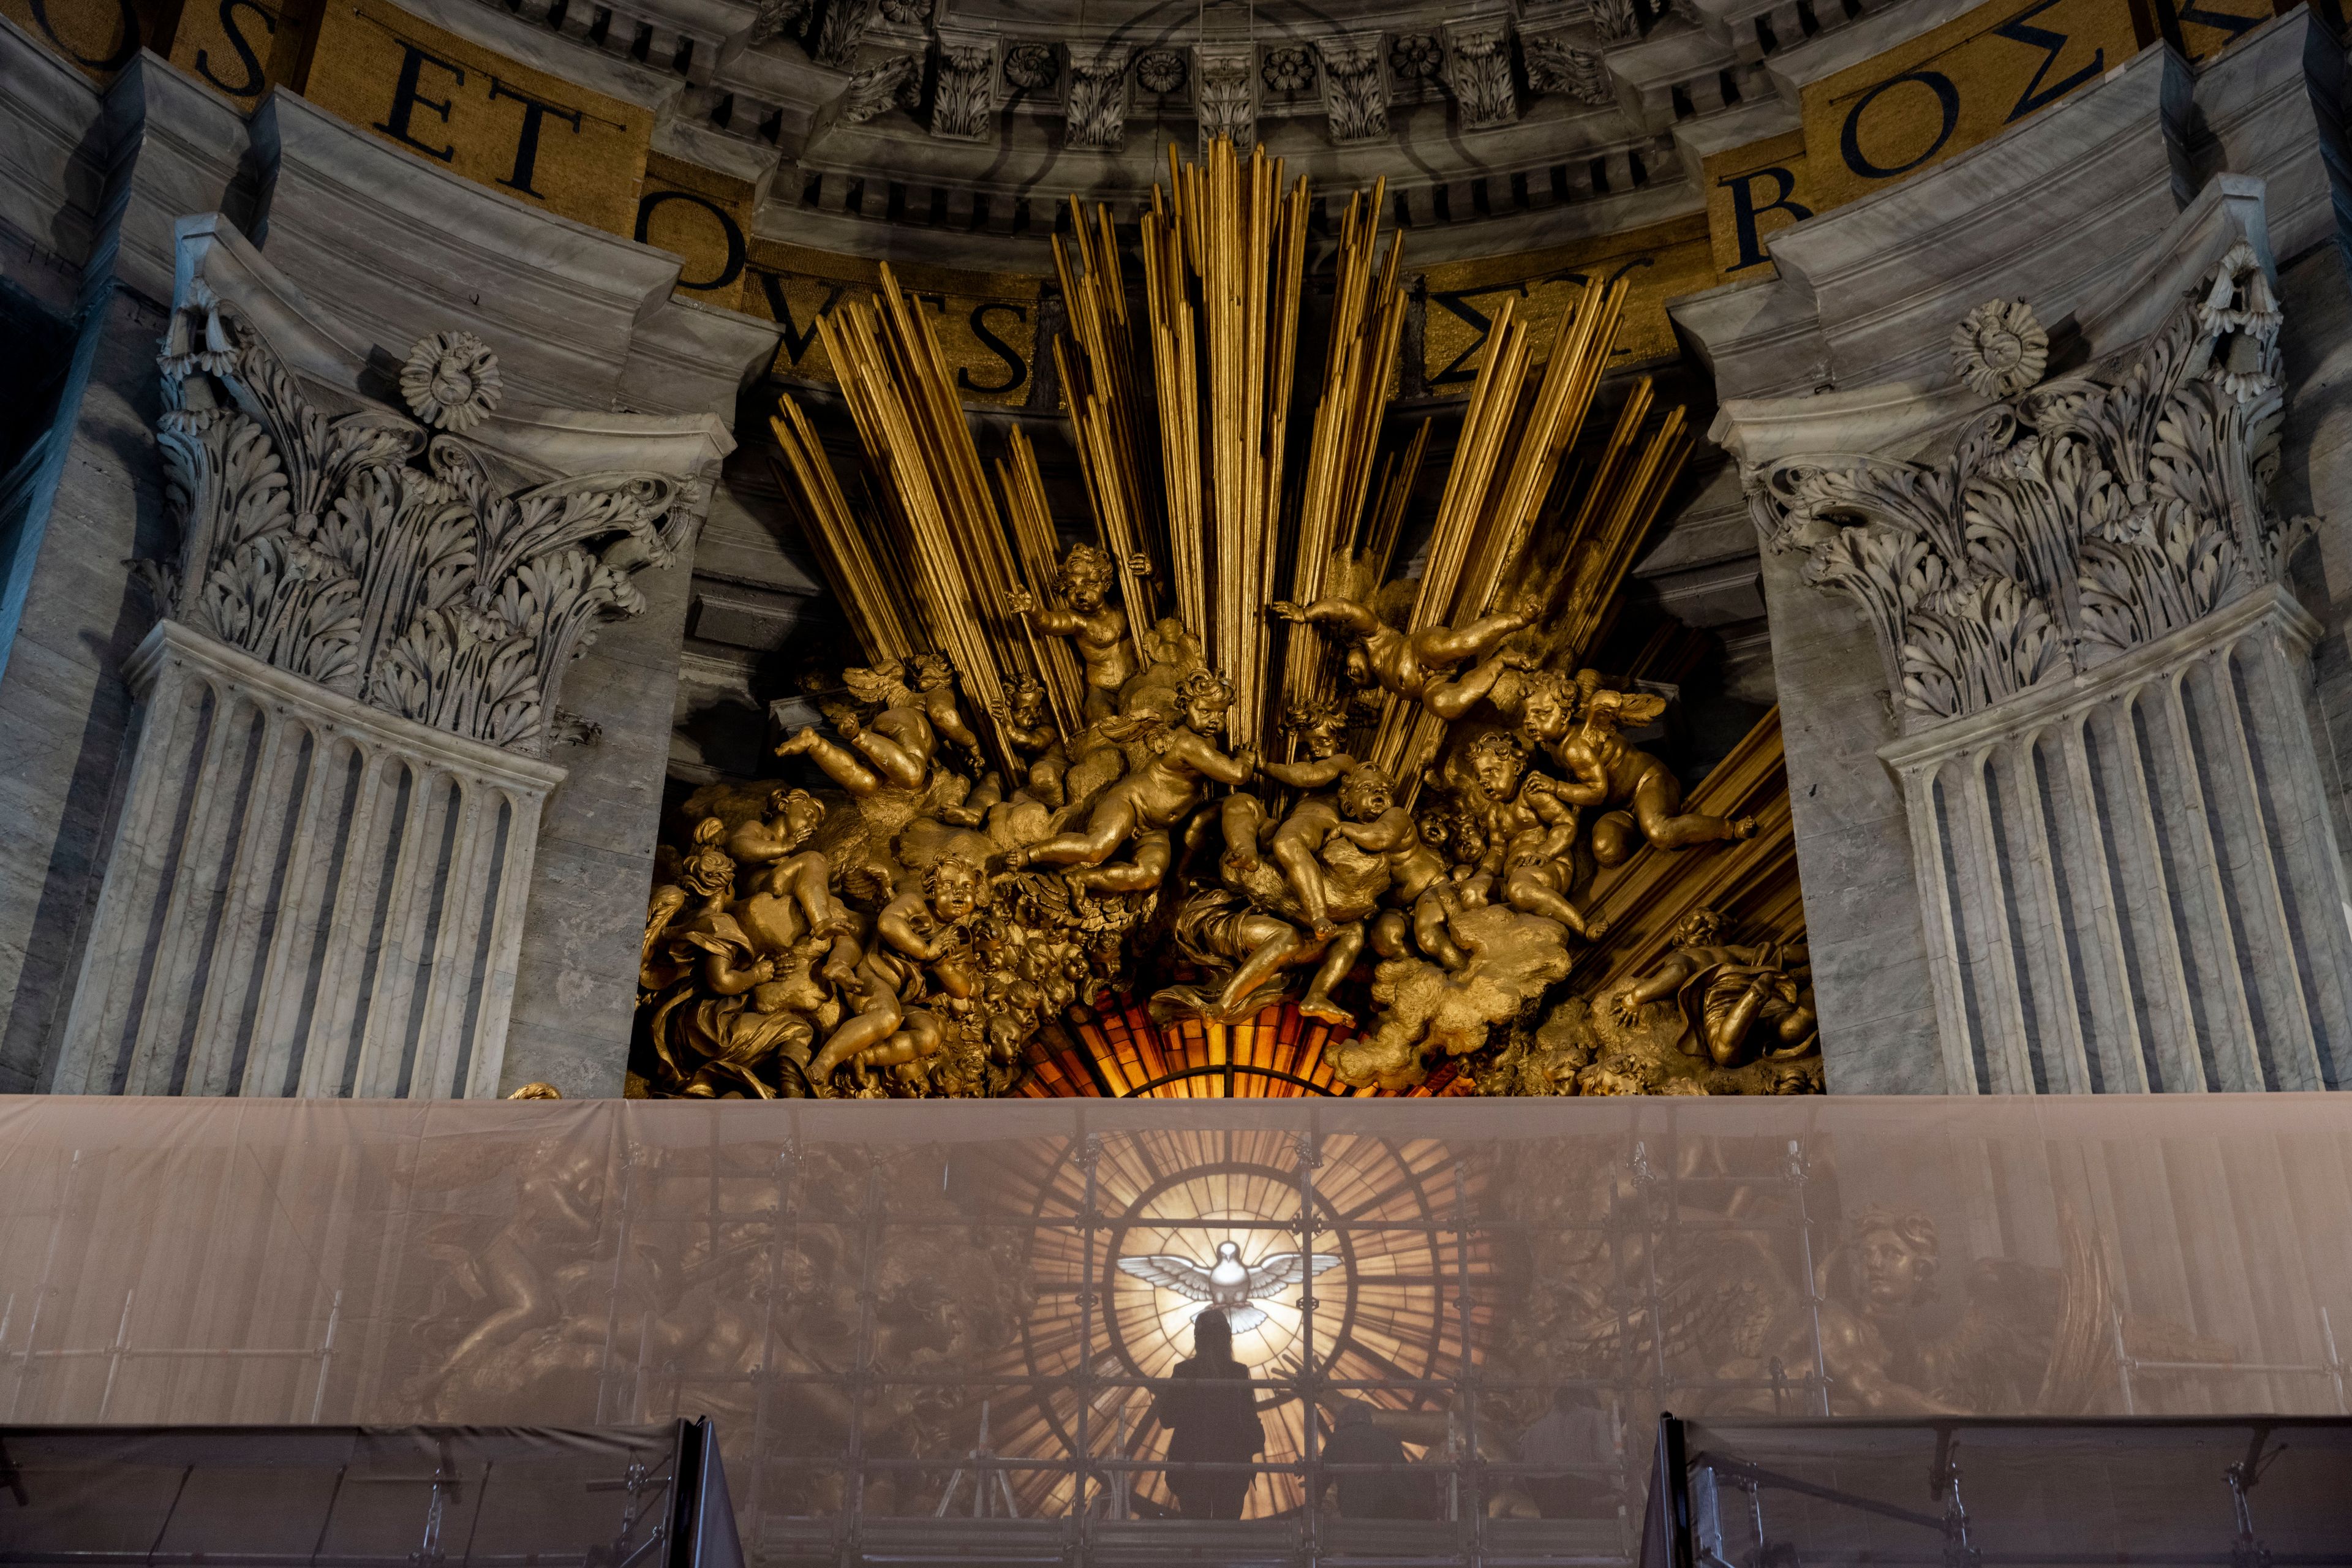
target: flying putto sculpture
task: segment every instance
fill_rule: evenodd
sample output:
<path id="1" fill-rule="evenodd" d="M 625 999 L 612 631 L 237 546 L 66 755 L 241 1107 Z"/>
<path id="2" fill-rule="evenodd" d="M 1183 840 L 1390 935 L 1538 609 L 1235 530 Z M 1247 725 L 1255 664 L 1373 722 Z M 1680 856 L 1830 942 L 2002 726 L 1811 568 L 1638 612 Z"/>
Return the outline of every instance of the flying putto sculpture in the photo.
<path id="1" fill-rule="evenodd" d="M 1031 1084 L 1037 1047 L 1079 1008 L 1123 996 L 1164 1028 L 1236 1026 L 1285 1000 L 1329 1034 L 1336 1082 L 1361 1092 L 1412 1090 L 1443 1065 L 1484 1092 L 1746 1092 L 1820 1088 L 1801 940 L 1675 953 L 1661 926 L 1642 954 L 1662 978 L 1597 1010 L 1561 985 L 1618 917 L 1594 901 L 1595 872 L 1744 845 L 1759 819 L 1688 809 L 1673 772 L 1627 737 L 1664 710 L 1660 696 L 1584 666 L 1609 628 L 1622 580 L 1691 449 L 1681 409 L 1656 412 L 1646 378 L 1628 387 L 1608 434 L 1572 455 L 1616 340 L 1624 285 L 1587 281 L 1548 347 L 1506 301 L 1486 342 L 1433 516 L 1413 504 L 1431 428 L 1382 447 L 1405 316 L 1399 245 L 1378 246 L 1381 191 L 1354 195 L 1339 227 L 1320 374 L 1301 364 L 1309 209 L 1306 182 L 1284 187 L 1279 163 L 1217 142 L 1197 166 L 1175 162 L 1141 223 L 1142 289 L 1130 295 L 1107 211 L 1055 251 L 1071 325 L 1055 350 L 1092 518 L 1056 530 L 1034 449 L 1017 427 L 986 468 L 929 320 L 885 268 L 874 300 L 844 302 L 817 325 L 866 461 L 845 479 L 793 398 L 772 423 L 797 506 L 864 656 L 775 748 L 835 787 L 711 785 L 696 794 L 651 905 L 642 961 L 641 1051 L 655 1094 L 778 1096 L 997 1095 Z"/>

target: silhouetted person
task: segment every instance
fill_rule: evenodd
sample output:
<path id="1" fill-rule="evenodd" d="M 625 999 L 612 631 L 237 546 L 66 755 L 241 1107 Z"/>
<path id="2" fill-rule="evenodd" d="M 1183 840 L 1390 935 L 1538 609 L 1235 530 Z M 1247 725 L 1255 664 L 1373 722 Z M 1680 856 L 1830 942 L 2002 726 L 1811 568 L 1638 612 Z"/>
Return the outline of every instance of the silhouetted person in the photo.
<path id="1" fill-rule="evenodd" d="M 1608 1415 L 1581 1402 L 1572 1388 L 1556 1388 L 1550 1410 L 1527 1428 L 1518 1444 L 1518 1460 L 1528 1465 L 1558 1464 L 1559 1472 L 1525 1476 L 1526 1488 L 1547 1518 L 1604 1516 L 1615 1512 L 1615 1498 L 1605 1476 L 1597 1471 L 1613 1459 L 1613 1435 Z"/>
<path id="2" fill-rule="evenodd" d="M 1152 1414 L 1171 1433 L 1168 1458 L 1173 1463 L 1249 1463 L 1264 1451 L 1264 1436 L 1247 1370 L 1233 1358 L 1231 1328 L 1222 1310 L 1211 1308 L 1194 1319 L 1194 1356 L 1172 1368 L 1171 1380 L 1159 1393 Z M 1248 1472 L 1188 1472 L 1171 1468 L 1167 1477 L 1184 1518 L 1238 1520 L 1255 1475 Z"/>
<path id="3" fill-rule="evenodd" d="M 1402 1471 L 1343 1474 L 1330 1479 L 1338 1489 L 1339 1514 L 1349 1519 L 1407 1519 L 1430 1517 L 1426 1502 L 1427 1483 Z M 1334 1431 L 1319 1450 L 1322 1462 L 1332 1465 L 1404 1463 L 1407 1458 L 1401 1439 L 1375 1424 L 1373 1405 L 1357 1398 L 1340 1404 Z"/>

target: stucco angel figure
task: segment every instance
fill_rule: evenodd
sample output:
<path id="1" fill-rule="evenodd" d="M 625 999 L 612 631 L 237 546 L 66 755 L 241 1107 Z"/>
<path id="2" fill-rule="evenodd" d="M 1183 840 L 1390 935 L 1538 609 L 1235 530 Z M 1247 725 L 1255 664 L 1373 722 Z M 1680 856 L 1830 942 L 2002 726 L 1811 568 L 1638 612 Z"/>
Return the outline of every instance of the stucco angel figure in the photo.
<path id="1" fill-rule="evenodd" d="M 1256 861 L 1244 868 L 1227 857 L 1228 888 L 1248 898 L 1248 910 L 1210 900 L 1191 902 L 1179 917 L 1178 939 L 1197 960 L 1239 962 L 1210 1003 L 1187 987 L 1171 987 L 1154 997 L 1154 1012 L 1165 1016 L 1192 1010 L 1214 1018 L 1242 1018 L 1276 997 L 1281 973 L 1312 964 L 1316 970 L 1298 1005 L 1303 1015 L 1343 1026 L 1354 1024 L 1354 1015 L 1333 1000 L 1332 992 L 1351 970 L 1367 939 L 1366 924 L 1388 887 L 1390 855 L 1414 839 L 1413 818 L 1393 804 L 1393 787 L 1385 772 L 1371 763 L 1352 767 L 1336 795 L 1312 795 L 1292 809 L 1274 834 L 1271 853 L 1280 874 Z"/>
<path id="2" fill-rule="evenodd" d="M 1552 672 L 1533 672 L 1525 680 L 1519 712 L 1519 734 L 1531 745 L 1547 751 L 1568 776 L 1553 791 L 1563 800 L 1580 807 L 1606 810 L 1591 826 L 1591 841 L 1594 857 L 1602 867 L 1622 864 L 1644 842 L 1664 850 L 1753 837 L 1758 824 L 1752 816 L 1731 818 L 1682 811 L 1682 785 L 1664 762 L 1623 741 L 1622 727 L 1646 724 L 1664 713 L 1664 699 L 1648 692 L 1624 692 L 1603 689 L 1597 671 L 1580 670 L 1572 684 Z"/>
<path id="3" fill-rule="evenodd" d="M 1027 790 L 1034 798 L 1055 808 L 1065 804 L 1064 779 L 1069 765 L 1067 750 L 1050 714 L 1047 689 L 1035 675 L 1023 672 L 1008 687 L 1006 700 L 991 709 L 1001 733 L 1022 765 L 1023 776 L 1017 787 Z"/>
<path id="4" fill-rule="evenodd" d="M 735 862 L 719 846 L 724 824 L 713 816 L 696 825 L 696 847 L 681 859 L 677 881 L 656 890 L 649 911 L 641 960 L 641 994 L 658 998 L 648 1019 L 652 1043 L 674 1091 L 700 1097 L 744 1092 L 773 1099 L 779 1090 L 763 1070 L 780 1052 L 804 1058 L 814 1029 L 799 994 L 789 985 L 779 987 L 779 956 L 763 953 L 734 913 Z M 803 982 L 814 944 L 797 954 Z"/>
<path id="5" fill-rule="evenodd" d="M 1254 747 L 1229 757 L 1215 746 L 1233 697 L 1223 680 L 1205 670 L 1193 670 L 1178 683 L 1175 696 L 1178 721 L 1171 724 L 1150 713 L 1104 721 L 1106 731 L 1130 728 L 1135 733 L 1114 738 L 1137 741 L 1148 760 L 1104 790 L 1092 807 L 1083 830 L 1059 834 L 1008 852 L 1005 862 L 1013 870 L 1033 864 L 1073 867 L 1066 875 L 1076 889 L 1132 893 L 1158 887 L 1173 858 L 1170 829 L 1202 805 L 1211 781 L 1236 786 L 1257 772 L 1258 756 Z M 1131 840 L 1136 846 L 1130 863 L 1108 867 L 1110 857 Z"/>
<path id="6" fill-rule="evenodd" d="M 875 940 L 851 985 L 860 1009 L 827 1038 L 809 1068 L 810 1081 L 821 1095 L 830 1093 L 834 1074 L 846 1065 L 864 1081 L 877 1068 L 898 1068 L 901 1081 L 911 1086 L 920 1079 L 920 1065 L 940 1052 L 945 1028 L 933 1010 L 909 1005 L 932 994 L 965 1000 L 976 992 L 976 977 L 968 957 L 964 926 L 979 909 L 986 880 L 980 868 L 952 854 L 936 862 L 923 873 L 920 889 L 895 897 L 875 920 Z"/>
<path id="7" fill-rule="evenodd" d="M 1819 1266 L 1821 1348 L 1835 1415 L 2082 1414 L 2095 1408 L 2113 1383 L 2116 1303 L 2103 1259 L 2069 1209 L 2059 1209 L 2062 1267 L 2053 1269 L 2000 1258 L 1979 1259 L 1966 1280 L 1967 1304 L 1958 1322 L 1942 1334 L 1922 1338 L 1909 1321 L 1932 1297 L 1940 1267 L 1937 1228 L 1928 1214 L 1873 1205 L 1854 1216 L 1847 1240 Z M 2207 1343 L 2207 1353 L 2227 1358 L 2228 1348 Z"/>
<path id="8" fill-rule="evenodd" d="M 1571 897 L 1580 882 L 1577 837 L 1580 815 L 1564 783 L 1525 769 L 1526 751 L 1510 731 L 1492 729 L 1473 742 L 1466 760 L 1476 791 L 1470 810 L 1483 846 L 1477 869 L 1496 878 L 1501 900 L 1513 909 L 1555 921 L 1587 941 L 1600 941 L 1610 929 L 1606 918 L 1587 911 Z"/>
<path id="9" fill-rule="evenodd" d="M 1671 1000 L 1681 1010 L 1689 1029 L 1683 1048 L 1691 1055 L 1706 1054 L 1717 1067 L 1732 1068 L 1750 1059 L 1794 1058 L 1816 1048 L 1817 1030 L 1810 989 L 1802 984 L 1802 957 L 1774 942 L 1757 945 L 1725 944 L 1721 940 L 1725 921 L 1715 910 L 1702 908 L 1686 916 L 1673 934 L 1674 948 L 1654 971 L 1612 988 L 1603 998 L 1617 1022 L 1630 1028 L 1641 1024 L 1644 1007 Z"/>
<path id="10" fill-rule="evenodd" d="M 1117 713 L 1120 690 L 1139 669 L 1125 613 L 1112 606 L 1108 598 L 1116 576 L 1112 558 L 1097 547 L 1081 542 L 1072 546 L 1056 574 L 1055 588 L 1068 607 L 1065 609 L 1040 608 L 1026 589 L 1015 587 L 1007 596 L 1006 609 L 1026 618 L 1036 630 L 1072 640 L 1083 666 L 1085 716 L 1091 721 Z M 1148 573 L 1148 563 L 1139 558 L 1130 564 L 1139 576 Z"/>
<path id="11" fill-rule="evenodd" d="M 1405 632 L 1387 623 L 1370 604 L 1333 596 L 1305 605 L 1277 600 L 1268 609 L 1280 619 L 1327 629 L 1348 641 L 1347 666 L 1349 680 L 1359 687 L 1374 685 L 1418 702 L 1433 715 L 1450 721 L 1465 715 L 1490 692 L 1504 671 L 1531 662 L 1523 656 L 1495 653 L 1506 638 L 1532 623 L 1539 606 L 1528 602 L 1456 627 L 1435 626 Z M 1441 679 L 1441 673 L 1473 658 L 1482 662 L 1456 680 Z"/>

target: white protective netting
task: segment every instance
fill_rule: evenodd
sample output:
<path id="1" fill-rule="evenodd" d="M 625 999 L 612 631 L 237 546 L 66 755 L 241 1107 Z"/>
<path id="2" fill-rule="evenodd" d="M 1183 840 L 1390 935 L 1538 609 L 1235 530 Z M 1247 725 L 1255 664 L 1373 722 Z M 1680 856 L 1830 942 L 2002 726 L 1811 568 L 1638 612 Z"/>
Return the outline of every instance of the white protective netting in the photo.
<path id="1" fill-rule="evenodd" d="M 1428 1474 L 1410 1480 L 1432 1517 L 1531 1512 L 1540 1484 L 1512 1469 L 1517 1436 L 1562 1386 L 1623 1434 L 1572 1505 L 1598 1517 L 1639 1501 L 1654 1415 L 1790 1415 L 2342 1413 L 2339 1336 L 2352 1315 L 2352 1098 L 2266 1095 L 2111 1098 L 1717 1100 L 838 1103 L 289 1101 L 36 1098 L 0 1100 L 0 1422 L 616 1424 L 714 1415 L 748 1546 L 800 1517 L 929 1518 L 949 1488 L 969 1515 L 982 1471 L 1025 1519 L 1071 1511 L 1083 1453 L 1096 1515 L 1146 1517 L 1170 1503 L 1149 1385 L 1188 1352 L 1193 1302 L 1136 1259 L 1327 1256 L 1307 1307 L 1296 1282 L 1262 1290 L 1235 1350 L 1260 1379 L 1265 1452 L 1246 1506 L 1255 1518 L 1293 1511 L 1310 1479 L 1300 1369 L 1377 1406 Z"/>

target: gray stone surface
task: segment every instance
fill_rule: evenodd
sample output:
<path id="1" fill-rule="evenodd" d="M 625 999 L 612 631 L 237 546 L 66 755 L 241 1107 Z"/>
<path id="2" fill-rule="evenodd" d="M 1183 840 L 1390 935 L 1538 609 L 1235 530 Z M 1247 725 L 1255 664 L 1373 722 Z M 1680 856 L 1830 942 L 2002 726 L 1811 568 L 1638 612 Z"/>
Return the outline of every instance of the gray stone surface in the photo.
<path id="1" fill-rule="evenodd" d="M 16 29 L 0 22 L 0 233 L 9 240 L 6 277 L 63 315 L 89 301 L 89 376 L 58 452 L 57 492 L 28 567 L 25 617 L 0 673 L 0 722 L 14 744 L 0 799 L 0 1090 L 40 1088 L 51 1078 L 131 744 L 133 709 L 121 668 L 152 619 L 121 563 L 169 551 L 151 426 L 158 409 L 154 353 L 173 284 L 174 221 L 186 212 L 224 211 L 262 219 L 272 275 L 253 307 L 297 340 L 289 364 L 358 397 L 383 397 L 409 343 L 426 331 L 469 326 L 492 342 L 507 367 L 508 409 L 480 437 L 528 475 L 648 467 L 694 480 L 680 542 L 688 548 L 724 453 L 740 391 L 772 353 L 774 328 L 749 318 L 670 302 L 676 258 L 547 216 L 427 168 L 281 94 L 248 125 L 151 57 L 101 95 Z M 549 808 L 531 915 L 551 962 L 518 980 L 513 1076 L 557 1079 L 577 1093 L 617 1093 L 690 584 L 687 559 L 647 575 L 649 613 L 593 647 L 571 671 L 561 701 L 599 735 L 559 758 L 572 775 Z M 608 977 L 583 1005 L 580 975 Z"/>

